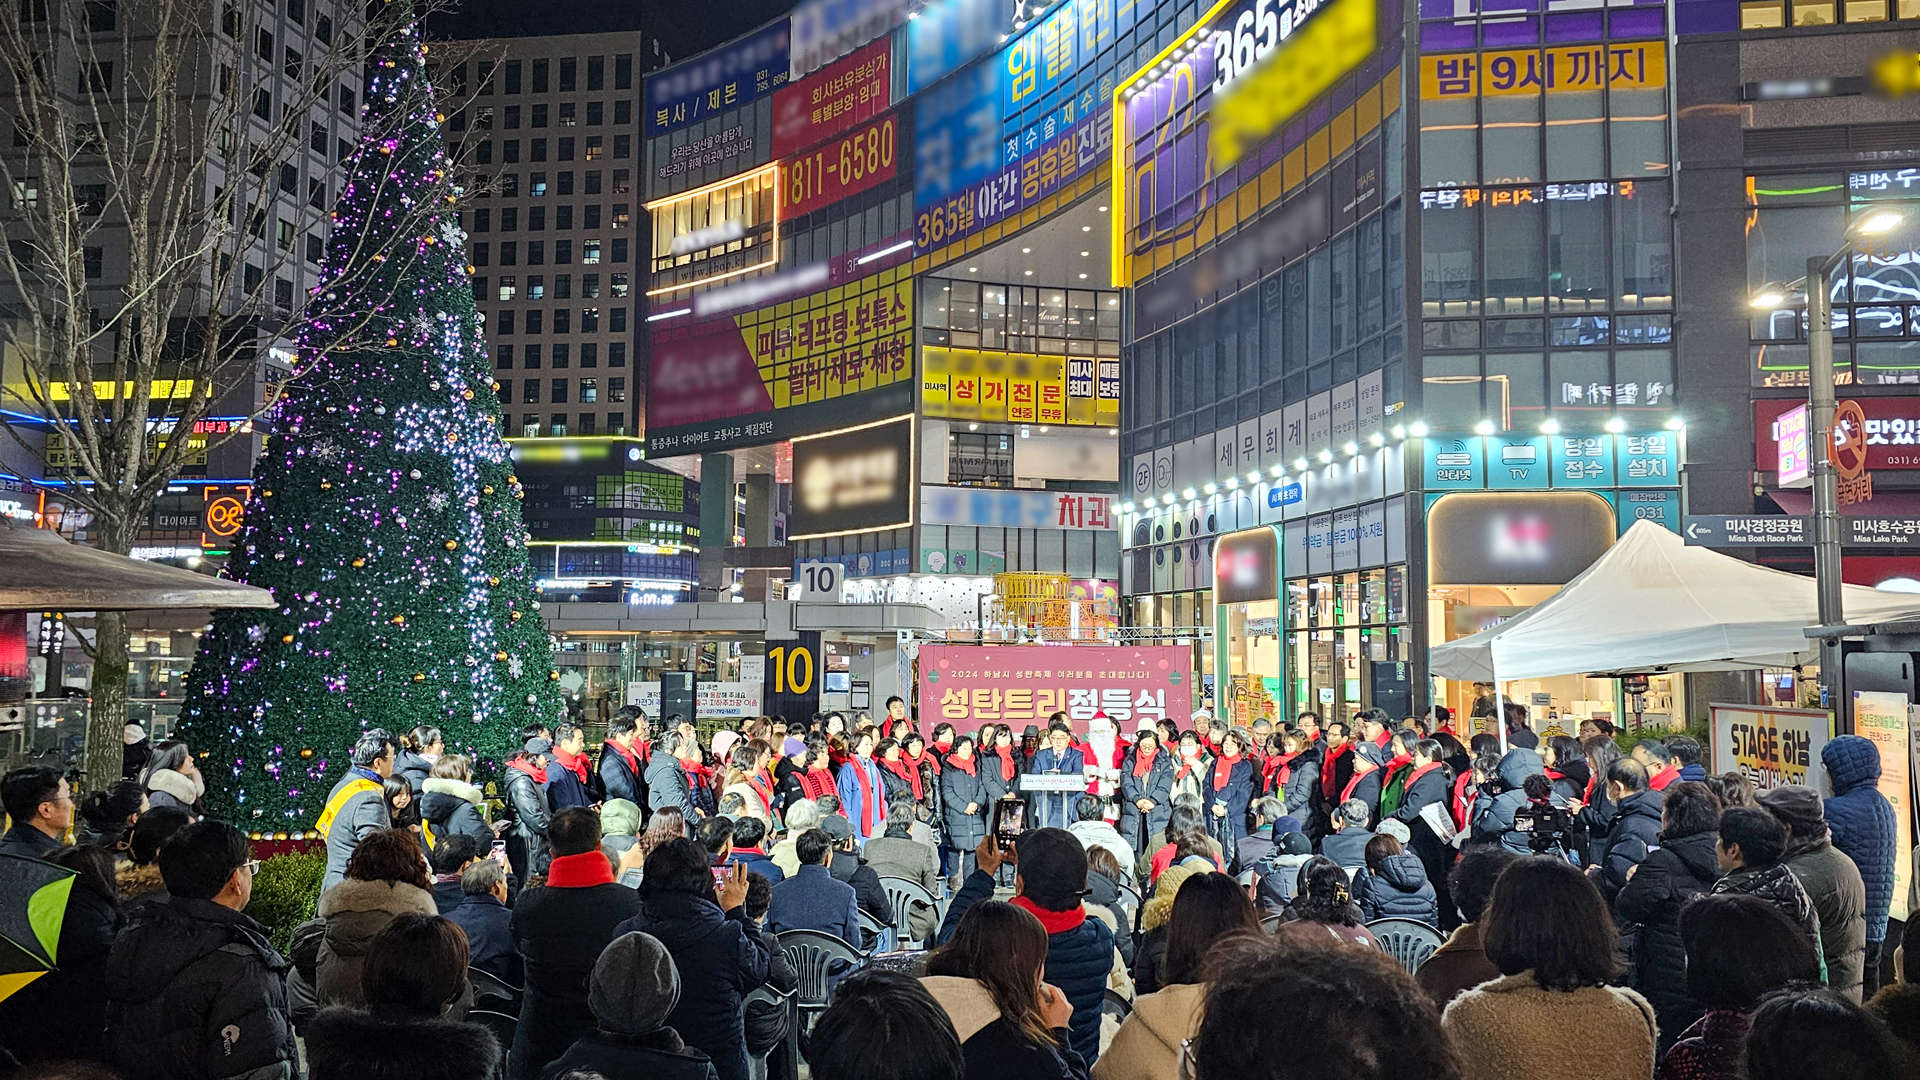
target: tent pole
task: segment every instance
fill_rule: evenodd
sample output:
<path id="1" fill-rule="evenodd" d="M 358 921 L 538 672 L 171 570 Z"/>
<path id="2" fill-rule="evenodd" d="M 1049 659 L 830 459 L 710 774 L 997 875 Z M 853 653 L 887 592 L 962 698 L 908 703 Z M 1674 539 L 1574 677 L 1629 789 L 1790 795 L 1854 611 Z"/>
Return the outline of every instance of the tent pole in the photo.
<path id="1" fill-rule="evenodd" d="M 1493 684 L 1495 703 L 1496 730 L 1500 743 L 1500 753 L 1503 758 L 1510 749 L 1504 716 L 1505 697 L 1503 686 L 1495 663 L 1493 674 Z"/>

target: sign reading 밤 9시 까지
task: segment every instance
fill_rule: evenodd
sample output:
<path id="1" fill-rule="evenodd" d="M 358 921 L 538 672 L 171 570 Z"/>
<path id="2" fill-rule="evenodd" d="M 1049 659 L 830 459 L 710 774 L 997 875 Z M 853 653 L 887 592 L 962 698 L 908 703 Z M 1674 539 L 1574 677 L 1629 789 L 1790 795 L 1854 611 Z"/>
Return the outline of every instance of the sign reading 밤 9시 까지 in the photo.
<path id="1" fill-rule="evenodd" d="M 1029 723 L 1044 728 L 1051 713 L 1064 712 L 1075 731 L 1085 731 L 1095 712 L 1103 710 L 1119 729 L 1131 735 L 1139 722 L 1154 723 L 1169 716 L 1184 726 L 1192 715 L 1192 649 L 1179 646 L 927 646 L 919 651 L 919 716 L 924 730 L 944 721 L 969 735 L 984 723 L 1006 723 L 1018 731 Z"/>

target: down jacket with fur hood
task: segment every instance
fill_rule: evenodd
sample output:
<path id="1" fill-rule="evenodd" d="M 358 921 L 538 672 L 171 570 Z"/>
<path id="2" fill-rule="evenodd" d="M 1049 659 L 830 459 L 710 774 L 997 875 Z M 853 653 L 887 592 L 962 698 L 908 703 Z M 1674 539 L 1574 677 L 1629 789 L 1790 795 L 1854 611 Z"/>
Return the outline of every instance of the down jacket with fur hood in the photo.
<path id="1" fill-rule="evenodd" d="M 306 1034 L 308 1080 L 487 1080 L 494 1075 L 502 1055 L 493 1033 L 480 1025 L 443 1019 L 385 1018 L 360 1009 L 328 1008 L 315 1018 Z"/>
<path id="2" fill-rule="evenodd" d="M 431 892 L 404 882 L 364 881 L 349 878 L 325 891 L 318 901 L 318 915 L 325 925 L 315 968 L 317 999 L 322 1006 L 364 1004 L 361 977 L 367 951 L 374 937 L 398 915 L 412 913 L 434 916 L 439 912 Z"/>
<path id="3" fill-rule="evenodd" d="M 1159 1080 L 1177 1075 L 1181 1042 L 1197 1033 L 1206 989 L 1203 983 L 1174 985 L 1136 999 L 1131 1012 L 1121 1024 L 1111 1043 L 1092 1070 L 1093 1080 Z"/>

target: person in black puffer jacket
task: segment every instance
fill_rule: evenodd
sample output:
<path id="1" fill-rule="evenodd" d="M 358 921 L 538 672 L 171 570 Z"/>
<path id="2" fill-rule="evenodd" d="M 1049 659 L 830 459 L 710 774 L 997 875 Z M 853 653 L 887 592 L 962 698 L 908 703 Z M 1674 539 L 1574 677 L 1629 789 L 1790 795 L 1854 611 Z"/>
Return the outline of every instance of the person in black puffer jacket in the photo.
<path id="1" fill-rule="evenodd" d="M 545 1079 L 592 1074 L 608 1080 L 716 1080 L 715 1067 L 704 1053 L 687 1045 L 667 1020 L 681 1000 L 682 980 L 673 957 L 659 940 L 645 933 L 629 932 L 609 943 L 592 970 L 587 996 L 598 1030 L 578 1040 L 542 1074 Z"/>
<path id="2" fill-rule="evenodd" d="M 551 856 L 547 834 L 551 813 L 544 793 L 551 744 L 547 739 L 535 737 L 528 740 L 523 749 L 508 758 L 504 772 L 507 804 L 512 814 L 512 824 L 507 833 L 508 855 L 517 882 L 523 888 L 534 875 L 546 873 Z"/>
<path id="3" fill-rule="evenodd" d="M 720 1080 L 747 1080 L 749 1073 L 745 1039 L 743 997 L 766 982 L 770 968 L 769 948 L 744 915 L 748 873 L 742 864 L 734 864 L 717 900 L 709 851 L 696 840 L 681 838 L 665 842 L 648 853 L 641 883 L 641 913 L 616 927 L 616 937 L 638 931 L 658 939 L 672 955 L 681 979 L 681 997 L 665 1020 L 690 1047 L 708 1055 Z"/>
<path id="4" fill-rule="evenodd" d="M 1437 926 L 1439 919 L 1437 893 L 1419 857 L 1405 851 L 1399 840 L 1383 833 L 1369 840 L 1366 849 L 1366 871 L 1356 877 L 1354 891 L 1365 921 L 1384 918 L 1407 918 Z"/>
<path id="5" fill-rule="evenodd" d="M 1658 843 L 1662 822 L 1663 791 L 1651 790 L 1645 769 L 1629 757 L 1610 764 L 1604 780 L 1617 807 L 1607 829 L 1602 858 L 1598 870 L 1600 887 L 1610 902 L 1627 883 L 1629 869 L 1643 861 Z"/>
<path id="6" fill-rule="evenodd" d="M 1721 804 L 1705 783 L 1677 782 L 1665 791 L 1659 846 L 1641 862 L 1615 900 L 1614 908 L 1624 941 L 1632 942 L 1628 983 L 1655 1007 L 1662 1053 L 1706 1012 L 1703 1005 L 1692 997 L 1687 988 L 1687 962 L 1679 925 L 1681 909 L 1694 897 L 1710 892 L 1721 873 L 1716 851 Z"/>
<path id="7" fill-rule="evenodd" d="M 57 968 L 26 984 L 0 1003 L 0 1058 L 9 1051 L 24 1064 L 63 1059 L 102 1060 L 106 1047 L 104 979 L 109 955 L 125 919 L 117 895 L 113 854 L 105 847 L 93 844 L 63 848 L 48 861 L 77 872 L 66 902 L 56 944 Z"/>
<path id="8" fill-rule="evenodd" d="M 109 1057 L 125 1076 L 145 1080 L 203 1080 L 208 1077 L 297 1077 L 298 1057 L 285 986 L 288 964 L 270 945 L 265 928 L 241 912 L 252 895 L 246 834 L 222 822 L 204 821 L 183 828 L 169 840 L 157 859 L 170 896 L 145 904 L 138 920 L 119 935 L 107 960 L 105 983 Z"/>
<path id="9" fill-rule="evenodd" d="M 492 1076 L 499 1065 L 501 1050 L 493 1034 L 481 1025 L 446 1019 L 446 1012 L 466 995 L 469 951 L 465 935 L 457 925 L 442 917 L 413 914 L 398 916 L 373 938 L 362 979 L 365 1009 L 339 1007 L 323 1010 L 312 1022 L 305 1036 L 310 1080 L 481 1080 Z"/>
<path id="10" fill-rule="evenodd" d="M 1062 991 L 1073 1006 L 1069 1045 L 1087 1064 L 1095 1061 L 1099 1053 L 1100 1017 L 1108 977 L 1115 964 L 1114 936 L 1103 921 L 1088 914 L 1081 900 L 1087 888 L 1087 858 L 1079 841 L 1064 830 L 1047 828 L 1027 831 L 1017 840 L 1016 893 L 1011 902 L 1039 918 L 1049 937 L 1045 974 L 1046 982 Z M 975 851 L 977 867 L 954 898 L 936 938 L 936 945 L 944 945 L 954 934 L 968 907 L 993 895 L 994 878 L 1004 857 L 991 833 Z"/>
<path id="11" fill-rule="evenodd" d="M 458 833 L 471 837 L 479 854 L 489 852 L 496 835 L 484 816 L 486 799 L 482 790 L 473 784 L 471 759 L 459 754 L 446 754 L 434 763 L 419 798 L 420 816 L 435 836 L 436 845 L 442 836 Z"/>

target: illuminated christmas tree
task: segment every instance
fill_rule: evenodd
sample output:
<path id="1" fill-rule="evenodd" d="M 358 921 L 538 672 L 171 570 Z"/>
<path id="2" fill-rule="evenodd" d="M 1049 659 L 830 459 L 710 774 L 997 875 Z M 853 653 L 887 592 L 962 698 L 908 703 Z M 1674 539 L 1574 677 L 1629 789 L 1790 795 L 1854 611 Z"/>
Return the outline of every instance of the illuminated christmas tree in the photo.
<path id="1" fill-rule="evenodd" d="M 214 814 L 252 830 L 296 832 L 311 828 L 358 732 L 376 726 L 398 734 L 420 723 L 441 727 L 449 749 L 473 753 L 486 769 L 516 745 L 521 724 L 559 715 L 561 697 L 528 563 L 520 484 L 513 474 L 454 204 L 455 189 L 416 27 L 376 55 L 366 97 L 363 135 L 333 219 L 323 285 L 310 297 L 299 350 L 305 371 L 290 382 L 266 420 L 274 434 L 255 466 L 253 489 L 228 570 L 234 579 L 274 590 L 277 610 L 222 612 L 200 645 L 176 731 L 200 756 Z"/>

